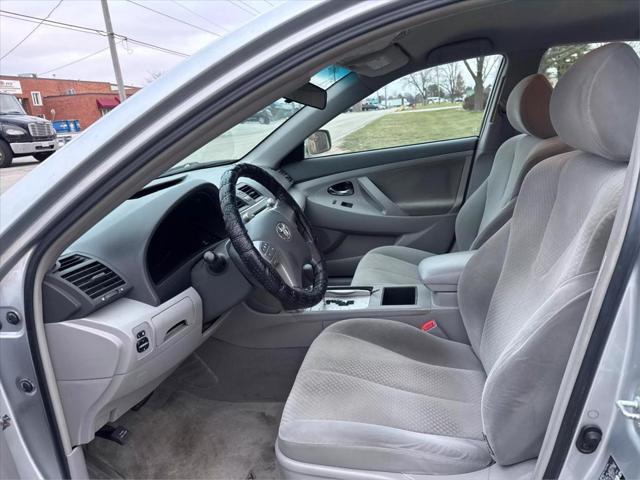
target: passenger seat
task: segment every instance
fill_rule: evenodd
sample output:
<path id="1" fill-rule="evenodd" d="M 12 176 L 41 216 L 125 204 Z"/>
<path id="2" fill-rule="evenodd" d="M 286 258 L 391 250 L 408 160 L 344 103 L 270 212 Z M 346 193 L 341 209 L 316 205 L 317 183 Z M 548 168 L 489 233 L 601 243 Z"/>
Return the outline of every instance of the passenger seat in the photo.
<path id="1" fill-rule="evenodd" d="M 558 138 L 550 119 L 549 104 L 553 88 L 544 75 L 534 74 L 523 79 L 514 88 L 509 96 L 507 104 L 507 116 L 512 126 L 521 133 L 505 141 L 497 151 L 491 171 L 488 177 L 466 201 L 458 214 L 455 226 L 456 250 L 472 250 L 478 248 L 511 218 L 516 199 L 525 176 L 541 160 L 572 150 Z M 359 263 L 351 285 L 400 284 L 419 284 L 418 265 L 421 260 L 435 254 L 403 246 L 394 245 L 375 248 L 366 254 Z"/>

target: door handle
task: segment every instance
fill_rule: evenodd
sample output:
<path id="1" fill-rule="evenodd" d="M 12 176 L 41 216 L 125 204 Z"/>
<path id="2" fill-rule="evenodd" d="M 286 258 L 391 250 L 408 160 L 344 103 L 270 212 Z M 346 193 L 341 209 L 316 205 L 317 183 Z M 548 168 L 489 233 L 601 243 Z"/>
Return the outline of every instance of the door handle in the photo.
<path id="1" fill-rule="evenodd" d="M 348 196 L 354 194 L 354 189 L 353 185 L 351 181 L 344 181 L 330 186 L 327 190 L 329 194 L 339 196 Z"/>

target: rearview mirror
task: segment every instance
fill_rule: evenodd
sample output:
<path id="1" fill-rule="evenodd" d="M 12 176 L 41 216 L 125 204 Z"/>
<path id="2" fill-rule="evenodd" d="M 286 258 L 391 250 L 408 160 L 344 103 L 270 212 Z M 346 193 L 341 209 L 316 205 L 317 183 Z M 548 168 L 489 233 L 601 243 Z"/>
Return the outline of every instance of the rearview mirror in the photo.
<path id="1" fill-rule="evenodd" d="M 318 155 L 327 152 L 331 149 L 331 139 L 329 131 L 325 130 L 318 130 L 312 134 L 305 140 L 304 144 L 307 155 L 312 156 Z"/>

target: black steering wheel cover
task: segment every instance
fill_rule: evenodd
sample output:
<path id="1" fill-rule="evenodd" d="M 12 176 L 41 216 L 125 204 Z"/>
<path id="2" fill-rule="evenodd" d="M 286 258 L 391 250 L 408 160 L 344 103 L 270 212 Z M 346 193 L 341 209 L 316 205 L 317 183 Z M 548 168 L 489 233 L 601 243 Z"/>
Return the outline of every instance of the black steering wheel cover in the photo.
<path id="1" fill-rule="evenodd" d="M 279 299 L 285 308 L 290 310 L 295 309 L 307 308 L 317 304 L 323 299 L 328 285 L 328 278 L 324 258 L 315 243 L 310 225 L 300 207 L 283 186 L 265 170 L 252 164 L 240 163 L 225 172 L 221 180 L 219 191 L 220 203 L 227 232 L 230 240 L 239 257 L 251 274 L 266 290 Z M 247 231 L 236 204 L 237 197 L 236 190 L 237 182 L 240 177 L 245 177 L 257 181 L 271 192 L 277 200 L 285 203 L 295 212 L 297 221 L 301 226 L 300 231 L 311 252 L 311 265 L 313 269 L 314 276 L 313 287 L 306 289 L 292 287 L 285 283 L 273 266 L 264 260 L 254 245 Z"/>

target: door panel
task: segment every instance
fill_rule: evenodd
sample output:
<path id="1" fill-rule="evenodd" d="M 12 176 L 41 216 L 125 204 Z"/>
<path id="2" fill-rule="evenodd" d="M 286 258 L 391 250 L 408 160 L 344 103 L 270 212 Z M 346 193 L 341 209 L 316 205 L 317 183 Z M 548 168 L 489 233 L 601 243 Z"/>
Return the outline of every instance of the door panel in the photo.
<path id="1" fill-rule="evenodd" d="M 292 163 L 286 166 L 286 171 L 295 182 L 301 182 L 321 178 L 326 176 L 379 166 L 385 166 L 394 163 L 403 163 L 408 161 L 458 153 L 463 154 L 476 149 L 477 137 L 470 137 L 404 146 L 352 153 L 345 153 L 331 156 L 306 158 L 302 161 Z"/>
<path id="2" fill-rule="evenodd" d="M 453 241 L 455 218 L 462 201 L 477 138 L 459 140 L 450 141 L 305 160 L 295 165 L 297 173 L 304 171 L 305 164 L 314 166 L 304 176 L 311 175 L 316 178 L 296 184 L 296 188 L 306 197 L 305 212 L 314 227 L 319 245 L 325 254 L 330 277 L 351 277 L 361 257 L 371 249 L 379 246 L 397 244 L 437 253 L 447 252 Z M 371 156 L 370 166 L 361 168 L 365 156 Z M 329 161 L 327 165 L 316 166 L 316 164 Z M 331 167 L 335 171 L 326 172 Z M 334 161 L 337 156 L 341 162 Z"/>

